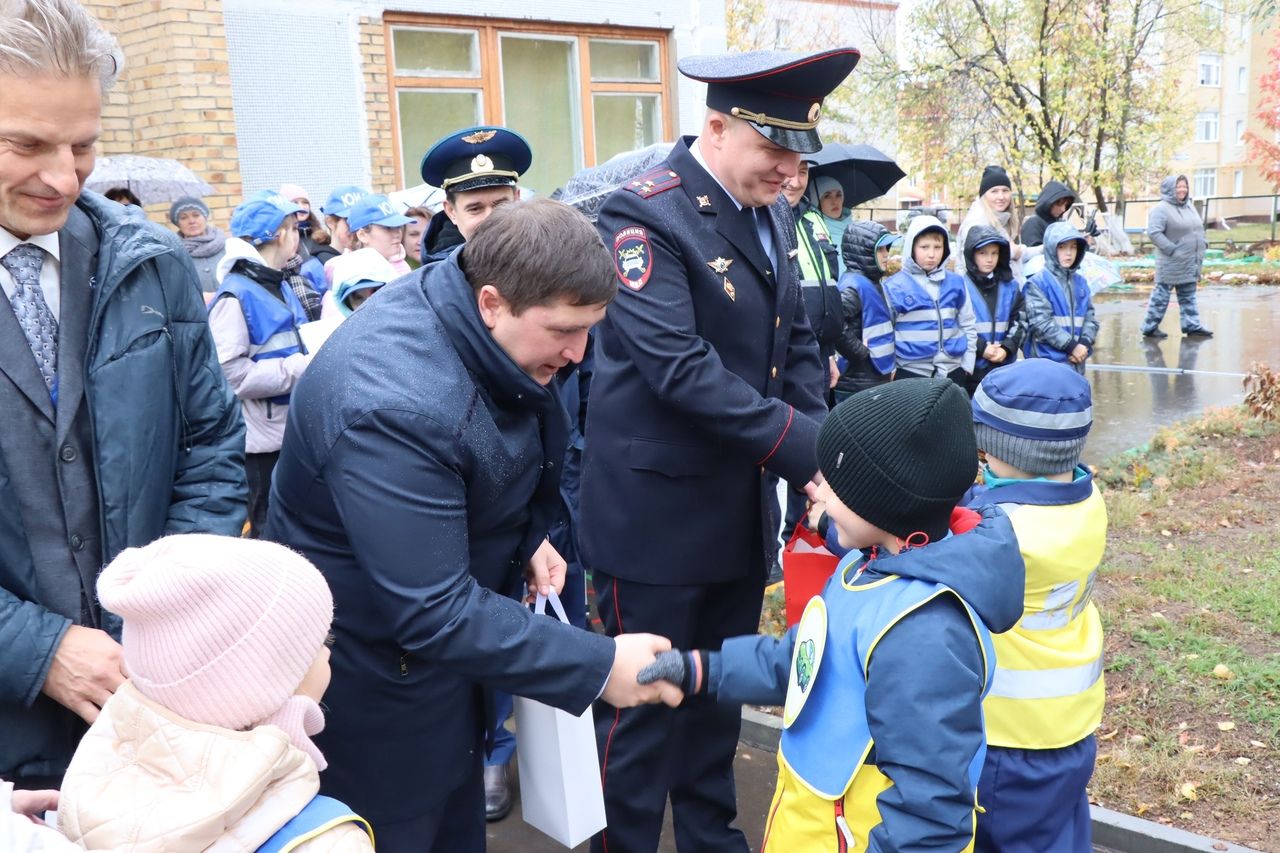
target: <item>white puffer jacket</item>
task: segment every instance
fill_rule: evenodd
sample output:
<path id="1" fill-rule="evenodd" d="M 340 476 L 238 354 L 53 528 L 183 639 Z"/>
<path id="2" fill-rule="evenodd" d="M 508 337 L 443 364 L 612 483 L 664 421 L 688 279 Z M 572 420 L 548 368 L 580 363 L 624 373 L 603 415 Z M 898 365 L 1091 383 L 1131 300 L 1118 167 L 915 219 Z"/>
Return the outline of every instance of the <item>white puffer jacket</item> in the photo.
<path id="1" fill-rule="evenodd" d="M 313 759 L 292 745 L 283 731 L 272 725 L 241 732 L 193 723 L 146 699 L 127 681 L 107 703 L 74 754 L 63 784 L 58 815 L 61 832 L 85 849 L 137 853 L 175 853 L 189 851 L 252 853 L 301 810 L 319 791 L 318 771 Z M 356 823 L 344 823 L 293 848 L 300 853 L 354 853 L 373 850 L 368 834 Z"/>

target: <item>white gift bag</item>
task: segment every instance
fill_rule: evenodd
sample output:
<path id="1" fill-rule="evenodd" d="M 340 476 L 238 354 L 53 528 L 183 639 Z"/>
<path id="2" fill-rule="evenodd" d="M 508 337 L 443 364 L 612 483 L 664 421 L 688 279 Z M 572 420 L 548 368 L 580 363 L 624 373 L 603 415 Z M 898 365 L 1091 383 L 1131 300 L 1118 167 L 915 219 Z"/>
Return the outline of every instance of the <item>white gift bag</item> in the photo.
<path id="1" fill-rule="evenodd" d="M 606 827 L 606 819 L 592 710 L 590 706 L 578 717 L 537 701 L 517 696 L 514 701 L 520 794 L 524 821 L 569 848 L 577 846 Z M 554 591 L 549 600 L 554 613 L 565 623 L 569 621 Z M 548 600 L 539 594 L 534 612 L 544 614 Z"/>

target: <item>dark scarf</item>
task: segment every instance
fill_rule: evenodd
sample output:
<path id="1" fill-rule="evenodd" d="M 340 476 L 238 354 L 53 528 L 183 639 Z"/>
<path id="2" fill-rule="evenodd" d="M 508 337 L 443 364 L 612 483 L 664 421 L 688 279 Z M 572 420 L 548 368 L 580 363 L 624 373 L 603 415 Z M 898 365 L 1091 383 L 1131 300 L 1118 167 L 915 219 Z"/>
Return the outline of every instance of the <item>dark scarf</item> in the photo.
<path id="1" fill-rule="evenodd" d="M 304 260 L 301 254 L 297 254 L 284 264 L 283 277 L 299 300 L 309 321 L 314 321 L 320 318 L 322 306 L 321 295 L 315 291 L 307 278 L 300 273 Z"/>

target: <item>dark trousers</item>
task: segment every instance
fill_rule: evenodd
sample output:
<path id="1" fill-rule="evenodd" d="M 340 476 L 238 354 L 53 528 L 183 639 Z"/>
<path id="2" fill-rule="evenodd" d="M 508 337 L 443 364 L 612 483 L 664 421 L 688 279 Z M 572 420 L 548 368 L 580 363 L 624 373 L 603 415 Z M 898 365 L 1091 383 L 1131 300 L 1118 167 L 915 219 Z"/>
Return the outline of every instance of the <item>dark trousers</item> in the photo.
<path id="1" fill-rule="evenodd" d="M 593 853 L 651 853 L 658 848 L 666 801 L 670 796 L 677 849 L 682 853 L 694 851 L 748 851 L 743 833 L 731 825 L 737 814 L 733 766 L 742 715 L 737 705 L 721 705 L 704 697 L 687 699 L 679 709 L 653 705 L 621 710 L 599 701 L 594 708 L 608 827 L 591 841 Z M 721 584 L 678 586 L 640 584 L 594 571 L 593 578 L 601 620 L 610 637 L 625 632 L 652 632 L 669 638 L 677 649 L 719 649 L 724 638 L 757 632 L 762 602 L 764 575 Z"/>
<path id="2" fill-rule="evenodd" d="M 263 453 L 246 453 L 245 464 L 248 489 L 248 511 L 249 529 L 248 538 L 255 539 L 262 538 L 267 516 L 272 474 L 279 457 L 279 451 Z"/>
<path id="3" fill-rule="evenodd" d="M 486 829 L 482 764 L 478 752 L 474 762 L 474 772 L 469 774 L 463 783 L 429 813 L 418 815 L 410 819 L 391 823 L 381 822 L 373 825 L 378 853 L 484 853 L 486 846 Z"/>
<path id="4" fill-rule="evenodd" d="M 1096 738 L 1092 735 L 1061 749 L 1033 750 L 989 747 L 979 784 L 978 801 L 984 812 L 978 815 L 975 853 L 1088 853 L 1092 850 L 1090 813 L 1086 787 L 1093 771 L 1096 755 Z"/>

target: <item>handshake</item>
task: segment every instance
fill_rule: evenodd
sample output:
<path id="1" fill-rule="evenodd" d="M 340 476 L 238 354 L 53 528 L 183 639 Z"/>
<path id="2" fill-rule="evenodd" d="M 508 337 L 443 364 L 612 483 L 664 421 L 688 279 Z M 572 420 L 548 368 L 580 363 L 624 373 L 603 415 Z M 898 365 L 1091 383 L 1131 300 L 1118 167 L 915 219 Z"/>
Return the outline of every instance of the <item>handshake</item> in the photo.
<path id="1" fill-rule="evenodd" d="M 601 698 L 610 704 L 620 708 L 659 702 L 675 707 L 681 704 L 685 696 L 713 693 L 708 687 L 715 679 L 711 670 L 719 664 L 709 652 L 672 650 L 668 639 L 651 634 L 621 634 L 615 638 L 615 660 Z"/>

